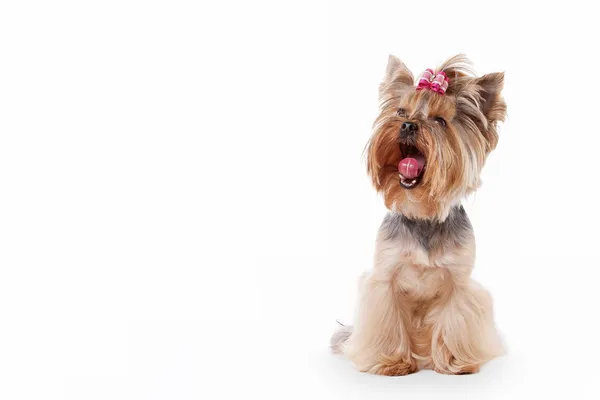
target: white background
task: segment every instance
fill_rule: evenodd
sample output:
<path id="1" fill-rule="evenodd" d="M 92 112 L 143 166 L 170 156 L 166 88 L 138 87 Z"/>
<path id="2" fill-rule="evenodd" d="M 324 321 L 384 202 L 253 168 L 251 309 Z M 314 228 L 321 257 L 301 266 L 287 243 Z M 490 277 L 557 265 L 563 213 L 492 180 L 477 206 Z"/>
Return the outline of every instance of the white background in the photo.
<path id="1" fill-rule="evenodd" d="M 597 398 L 598 337 L 597 174 L 598 143 L 597 19 L 587 6 L 572 1 L 556 6 L 543 3 L 518 6 L 503 2 L 326 2 L 62 1 L 5 1 L 0 6 L 0 399 L 336 399 L 417 398 L 528 399 L 557 395 L 580 399 Z M 361 155 L 377 111 L 377 89 L 389 52 L 398 55 L 416 74 L 459 52 L 467 53 L 480 73 L 505 71 L 509 117 L 501 130 L 501 140 L 483 172 L 484 186 L 466 205 L 476 231 L 479 252 L 474 276 L 490 290 L 495 300 L 497 322 L 510 351 L 473 376 L 443 376 L 427 371 L 396 379 L 359 374 L 347 361 L 329 354 L 328 343 L 337 318 L 351 323 L 357 278 L 370 264 L 375 233 L 386 210 L 368 183 Z"/>

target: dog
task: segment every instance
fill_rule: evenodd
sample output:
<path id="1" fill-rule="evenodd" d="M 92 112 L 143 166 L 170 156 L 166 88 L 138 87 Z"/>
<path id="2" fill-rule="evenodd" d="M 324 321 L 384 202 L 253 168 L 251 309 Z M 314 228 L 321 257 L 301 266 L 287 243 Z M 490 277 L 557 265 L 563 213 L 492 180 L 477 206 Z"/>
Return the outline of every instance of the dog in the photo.
<path id="1" fill-rule="evenodd" d="M 447 59 L 437 70 L 426 69 L 415 86 L 413 75 L 402 61 L 390 55 L 384 78 L 379 88 L 380 114 L 375 121 L 372 135 L 366 147 L 368 173 L 376 190 L 381 194 L 389 211 L 378 230 L 373 269 L 360 278 L 358 303 L 354 326 L 343 326 L 330 338 L 333 352 L 344 354 L 362 372 L 393 376 L 407 375 L 422 369 L 430 369 L 443 374 L 469 374 L 478 372 L 483 364 L 504 352 L 493 318 L 492 300 L 488 292 L 470 278 L 475 258 L 475 244 L 472 226 L 460 200 L 476 191 L 480 184 L 480 173 L 487 157 L 498 143 L 498 124 L 506 118 L 506 104 L 501 94 L 504 83 L 504 73 L 492 73 L 477 77 L 464 54 Z"/>

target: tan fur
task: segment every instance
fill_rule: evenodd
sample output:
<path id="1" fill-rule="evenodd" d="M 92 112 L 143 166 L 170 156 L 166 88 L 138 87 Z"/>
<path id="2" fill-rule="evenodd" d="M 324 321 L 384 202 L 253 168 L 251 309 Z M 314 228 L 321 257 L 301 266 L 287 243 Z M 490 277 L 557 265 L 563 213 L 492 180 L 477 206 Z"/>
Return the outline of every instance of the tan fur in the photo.
<path id="1" fill-rule="evenodd" d="M 360 279 L 359 298 L 354 327 L 345 326 L 332 338 L 331 345 L 334 351 L 345 354 L 361 371 L 385 375 L 406 375 L 424 367 L 446 374 L 463 374 L 477 372 L 482 364 L 502 353 L 502 347 L 494 326 L 492 304 L 489 294 L 470 278 L 475 258 L 475 241 L 471 233 L 460 242 L 444 242 L 427 249 L 409 237 L 391 238 L 380 232 L 377 239 L 373 269 Z M 503 74 L 491 74 L 478 78 L 474 77 L 465 56 L 457 56 L 446 61 L 437 71 L 444 70 L 451 80 L 446 95 L 442 96 L 427 90 L 416 92 L 412 74 L 400 60 L 391 56 L 380 89 L 381 113 L 374 125 L 374 132 L 367 147 L 368 169 L 373 185 L 383 195 L 387 208 L 409 218 L 444 221 L 452 208 L 465 196 L 478 188 L 480 172 L 490 151 L 495 148 L 498 140 L 496 123 L 504 119 L 506 106 L 500 95 L 503 84 Z M 416 146 L 426 156 L 427 166 L 419 186 L 410 191 L 400 186 L 397 167 L 401 156 L 398 143 L 399 126 L 406 120 L 419 122 L 420 128 Z M 448 122 L 444 130 L 435 124 L 433 117 L 442 117 Z M 399 107 L 409 112 L 406 117 L 397 116 Z"/>
<path id="2" fill-rule="evenodd" d="M 381 113 L 374 123 L 374 132 L 367 146 L 367 167 L 374 186 L 378 192 L 382 193 L 387 207 L 410 217 L 444 220 L 452 206 L 479 187 L 479 176 L 488 154 L 497 144 L 496 122 L 504 120 L 506 106 L 500 94 L 503 84 L 503 74 L 489 74 L 480 78 L 472 77 L 465 57 L 459 55 L 450 59 L 441 66 L 451 79 L 447 94 L 442 96 L 427 90 L 415 91 L 412 74 L 403 63 L 391 56 L 384 80 L 380 86 Z M 425 153 L 428 167 L 423 178 L 423 184 L 411 191 L 404 190 L 399 184 L 397 166 L 400 159 L 400 151 L 398 145 L 398 134 L 401 124 L 408 120 L 419 122 L 421 126 L 417 147 Z M 440 129 L 434 121 L 433 117 L 443 117 L 448 123 L 446 129 Z M 396 115 L 398 108 L 405 108 L 410 114 L 405 118 Z"/>

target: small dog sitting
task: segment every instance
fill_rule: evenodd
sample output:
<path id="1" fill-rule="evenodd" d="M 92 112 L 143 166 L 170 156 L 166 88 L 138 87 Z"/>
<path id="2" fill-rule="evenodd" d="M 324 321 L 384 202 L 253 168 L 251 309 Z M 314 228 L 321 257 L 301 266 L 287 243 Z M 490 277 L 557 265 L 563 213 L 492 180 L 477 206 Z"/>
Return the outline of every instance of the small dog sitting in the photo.
<path id="1" fill-rule="evenodd" d="M 481 170 L 489 153 L 495 148 L 498 141 L 497 123 L 506 117 L 506 105 L 501 95 L 504 79 L 503 73 L 493 73 L 476 78 L 466 57 L 460 55 L 449 59 L 436 70 L 426 69 L 415 87 L 412 73 L 398 58 L 390 56 L 384 79 L 379 88 L 381 113 L 374 123 L 374 132 L 366 148 L 368 172 L 377 191 L 382 194 L 389 212 L 378 231 L 373 269 L 361 278 L 359 286 L 359 300 L 354 327 L 344 326 L 331 338 L 332 351 L 346 355 L 360 371 L 376 374 L 397 376 L 412 373 L 420 369 L 432 369 L 443 374 L 468 374 L 478 372 L 482 364 L 501 354 L 503 350 L 493 321 L 492 302 L 488 292 L 470 278 L 475 258 L 475 245 L 472 227 L 460 201 L 479 187 Z"/>

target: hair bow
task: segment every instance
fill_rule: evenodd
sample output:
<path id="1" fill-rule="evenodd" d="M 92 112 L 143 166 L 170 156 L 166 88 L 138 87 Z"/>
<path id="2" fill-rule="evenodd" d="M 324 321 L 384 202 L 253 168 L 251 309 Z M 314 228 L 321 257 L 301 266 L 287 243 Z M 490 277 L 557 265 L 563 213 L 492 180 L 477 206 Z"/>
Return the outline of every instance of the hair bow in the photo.
<path id="1" fill-rule="evenodd" d="M 436 74 L 431 69 L 427 69 L 422 75 L 418 83 L 416 90 L 428 89 L 437 93 L 443 96 L 448 88 L 449 80 L 444 71 L 440 72 Z"/>

